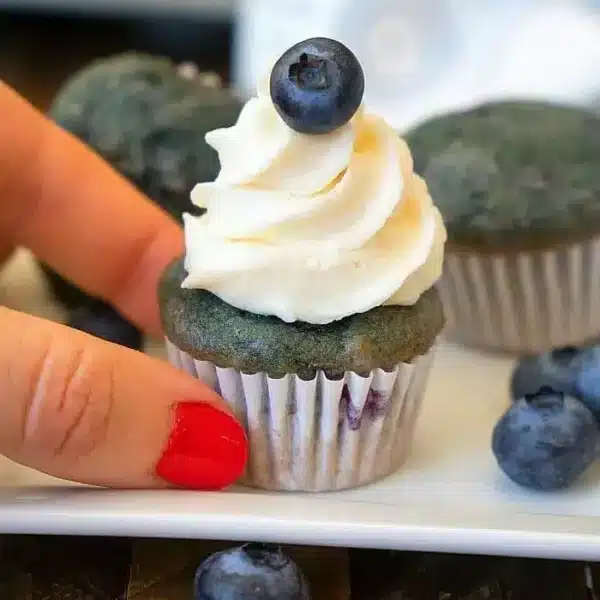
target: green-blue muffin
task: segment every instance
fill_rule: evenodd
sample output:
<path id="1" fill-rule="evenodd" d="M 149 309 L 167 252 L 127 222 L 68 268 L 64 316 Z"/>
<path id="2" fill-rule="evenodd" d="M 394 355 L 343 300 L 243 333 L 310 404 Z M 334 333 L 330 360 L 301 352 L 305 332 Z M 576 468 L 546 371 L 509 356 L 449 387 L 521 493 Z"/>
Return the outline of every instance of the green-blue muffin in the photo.
<path id="1" fill-rule="evenodd" d="M 417 170 L 424 175 L 444 217 L 448 231 L 446 266 L 439 288 L 450 323 L 449 328 L 462 340 L 471 344 L 522 353 L 533 353 L 565 345 L 582 343 L 600 334 L 600 296 L 595 283 L 600 275 L 600 174 L 600 117 L 593 111 L 539 102 L 491 102 L 467 111 L 434 118 L 408 134 Z"/>
<path id="2" fill-rule="evenodd" d="M 84 142 L 151 199 L 179 221 L 183 212 L 191 210 L 189 191 L 196 182 L 213 180 L 219 172 L 218 155 L 203 139 L 208 130 L 234 125 L 242 105 L 229 88 L 221 85 L 215 75 L 196 72 L 192 65 L 175 63 L 168 58 L 133 52 L 128 52 L 94 61 L 74 74 L 61 86 L 49 110 L 49 117 L 64 129 Z M 43 264 L 52 290 L 59 300 L 69 307 L 91 304 L 96 302 Z"/>

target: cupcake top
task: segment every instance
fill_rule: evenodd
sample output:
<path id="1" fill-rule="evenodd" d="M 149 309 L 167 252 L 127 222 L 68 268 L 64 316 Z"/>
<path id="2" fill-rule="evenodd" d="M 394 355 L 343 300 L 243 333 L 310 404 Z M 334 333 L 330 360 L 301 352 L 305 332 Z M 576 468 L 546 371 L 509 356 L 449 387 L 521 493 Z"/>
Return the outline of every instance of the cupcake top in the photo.
<path id="1" fill-rule="evenodd" d="M 233 125 L 243 104 L 211 74 L 198 73 L 191 64 L 178 65 L 166 58 L 130 52 L 95 61 L 78 72 L 62 86 L 49 111 L 50 118 L 88 144 L 117 170 L 179 220 L 184 210 L 190 210 L 189 191 L 195 183 L 214 179 L 219 169 L 218 158 L 213 149 L 204 142 L 204 134 L 213 128 Z"/>
<path id="2" fill-rule="evenodd" d="M 447 115 L 433 119 L 412 131 L 407 137 L 413 152 L 416 170 L 423 174 L 444 217 L 452 247 L 459 247 L 495 250 L 544 248 L 583 239 L 597 234 L 600 230 L 600 117 L 581 109 L 536 102 L 495 102 L 465 112 Z"/>
<path id="3" fill-rule="evenodd" d="M 235 126 L 210 132 L 205 139 L 218 153 L 222 169 L 214 182 L 198 184 L 192 192 L 192 202 L 207 211 L 201 216 L 184 215 L 186 248 L 184 288 L 207 290 L 234 307 L 259 315 L 275 316 L 284 321 L 325 324 L 384 305 L 413 305 L 440 277 L 446 233 L 423 179 L 414 173 L 409 148 L 383 120 L 367 112 L 361 104 L 364 85 L 362 70 L 353 54 L 341 44 L 321 37 L 299 43 L 278 59 L 269 81 L 259 86 L 258 93 L 244 107 Z"/>

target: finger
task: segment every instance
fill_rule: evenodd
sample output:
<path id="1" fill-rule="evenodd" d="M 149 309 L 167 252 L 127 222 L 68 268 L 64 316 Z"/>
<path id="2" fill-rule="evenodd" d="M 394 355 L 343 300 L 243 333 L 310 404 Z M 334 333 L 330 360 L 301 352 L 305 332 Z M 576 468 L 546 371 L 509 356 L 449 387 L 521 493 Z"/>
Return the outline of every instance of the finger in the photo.
<path id="1" fill-rule="evenodd" d="M 162 211 L 148 200 L 81 143 L 55 125 L 14 92 L 0 83 L 0 114 L 11 116 L 0 121 L 0 232 L 14 243 L 26 246 L 66 278 L 76 282 L 85 290 L 112 303 L 126 316 L 151 333 L 158 334 L 161 330 L 156 299 L 156 287 L 159 276 L 169 262 L 183 251 L 183 241 L 181 229 Z"/>
<path id="2" fill-rule="evenodd" d="M 227 411 L 222 400 L 205 385 L 163 362 L 156 361 L 143 354 L 110 344 L 64 326 L 0 307 L 0 328 L 4 342 L 0 346 L 0 384 L 3 392 L 0 396 L 0 453 L 16 461 L 54 476 L 90 484 L 115 487 L 146 487 L 172 485 L 197 489 L 219 489 L 232 483 L 242 474 L 247 454 L 247 443 L 243 429 Z"/>

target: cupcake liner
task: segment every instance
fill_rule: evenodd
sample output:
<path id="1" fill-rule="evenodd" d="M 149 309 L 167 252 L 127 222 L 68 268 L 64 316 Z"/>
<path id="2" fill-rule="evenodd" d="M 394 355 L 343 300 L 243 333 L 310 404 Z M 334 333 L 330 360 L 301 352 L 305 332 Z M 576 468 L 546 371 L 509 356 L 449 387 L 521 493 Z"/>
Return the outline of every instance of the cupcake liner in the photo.
<path id="1" fill-rule="evenodd" d="M 407 456 L 433 355 L 433 349 L 410 364 L 398 364 L 391 373 L 378 368 L 365 377 L 347 371 L 340 379 L 330 380 L 321 371 L 312 380 L 304 380 L 292 374 L 276 379 L 264 373 L 246 374 L 232 368 L 219 368 L 209 362 L 195 360 L 167 339 L 167 351 L 171 363 L 204 381 L 225 399 L 247 431 L 250 445 L 249 464 L 241 483 L 270 490 L 307 491 L 330 491 L 360 486 L 389 475 L 400 467 Z"/>
<path id="2" fill-rule="evenodd" d="M 568 345 L 577 345 L 599 336 L 600 330 L 600 237 L 586 242 L 544 251 L 530 251 L 504 255 L 463 252 L 447 252 L 443 275 L 437 286 L 447 318 L 447 331 L 466 344 L 525 354 L 541 352 Z"/>

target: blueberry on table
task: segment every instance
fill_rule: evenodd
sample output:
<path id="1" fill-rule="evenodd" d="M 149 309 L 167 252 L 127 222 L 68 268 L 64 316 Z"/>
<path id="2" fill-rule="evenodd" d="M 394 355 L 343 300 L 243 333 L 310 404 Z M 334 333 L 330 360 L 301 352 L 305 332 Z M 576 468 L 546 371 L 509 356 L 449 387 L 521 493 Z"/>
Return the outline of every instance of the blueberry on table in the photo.
<path id="1" fill-rule="evenodd" d="M 571 396 L 546 387 L 533 394 L 516 400 L 498 422 L 492 435 L 492 449 L 499 466 L 506 475 L 517 484 L 530 489 L 548 491 L 568 487 L 589 467 L 596 458 L 600 442 L 600 430 L 592 413 L 581 401 Z"/>
<path id="2" fill-rule="evenodd" d="M 326 38 L 312 38 L 294 45 L 281 56 L 273 68 L 270 78 L 270 93 L 274 106 L 283 120 L 291 129 L 303 134 L 326 134 L 346 124 L 356 112 L 361 104 L 364 91 L 364 76 L 362 68 L 356 56 L 345 46 L 337 41 Z"/>
<path id="3" fill-rule="evenodd" d="M 577 398 L 588 407 L 600 424 L 600 345 L 594 345 L 577 348 L 573 347 L 560 348 L 540 355 L 523 358 L 518 364 L 512 375 L 511 386 L 511 397 L 516 400 L 528 394 L 534 394 L 542 387 L 546 386 Z"/>
<path id="4" fill-rule="evenodd" d="M 579 348 L 567 347 L 557 349 L 540 355 L 526 357 L 520 360 L 512 375 L 511 386 L 511 395 L 514 401 L 527 395 L 536 393 L 543 387 L 549 387 L 558 392 L 577 396 L 577 375 L 582 352 Z"/>
<path id="5" fill-rule="evenodd" d="M 202 563 L 196 573 L 194 585 L 194 600 L 311 600 L 307 581 L 297 565 L 281 551 L 280 547 L 266 544 L 250 543 L 243 546 L 229 549 L 212 555 Z"/>
<path id="6" fill-rule="evenodd" d="M 67 324 L 71 327 L 116 344 L 136 350 L 141 350 L 143 343 L 143 337 L 140 331 L 117 312 L 110 306 L 101 302 L 96 302 L 89 305 L 85 305 L 71 311 Z"/>

